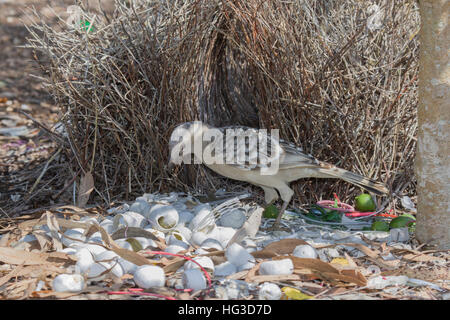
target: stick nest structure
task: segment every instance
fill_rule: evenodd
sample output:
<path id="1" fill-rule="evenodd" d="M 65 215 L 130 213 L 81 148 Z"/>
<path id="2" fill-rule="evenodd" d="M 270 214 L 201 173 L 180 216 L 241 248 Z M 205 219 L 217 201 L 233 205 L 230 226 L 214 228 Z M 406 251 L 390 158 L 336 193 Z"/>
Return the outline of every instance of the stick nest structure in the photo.
<path id="1" fill-rule="evenodd" d="M 204 192 L 249 186 L 220 177 L 200 165 L 184 165 L 176 173 L 168 172 L 168 139 L 173 128 L 181 122 L 200 120 L 216 126 L 239 125 L 280 130 L 280 138 L 293 142 L 318 158 L 386 183 L 394 193 L 415 193 L 413 166 L 417 128 L 416 111 L 417 99 L 418 51 L 417 33 L 420 27 L 418 8 L 414 0 L 386 1 L 329 0 L 267 1 L 248 0 L 116 1 L 114 11 L 92 10 L 80 3 L 80 23 L 69 25 L 64 16 L 57 27 L 38 22 L 31 29 L 30 46 L 39 53 L 39 62 L 47 71 L 46 85 L 61 108 L 61 121 L 65 130 L 52 134 L 62 150 L 60 155 L 67 163 L 60 173 L 66 182 L 78 183 L 89 171 L 94 179 L 96 197 L 106 203 L 119 199 L 131 199 L 146 192 L 189 191 Z M 296 184 L 296 201 L 303 203 L 331 197 L 335 191 L 343 200 L 360 192 L 354 186 L 335 180 L 305 179 Z"/>

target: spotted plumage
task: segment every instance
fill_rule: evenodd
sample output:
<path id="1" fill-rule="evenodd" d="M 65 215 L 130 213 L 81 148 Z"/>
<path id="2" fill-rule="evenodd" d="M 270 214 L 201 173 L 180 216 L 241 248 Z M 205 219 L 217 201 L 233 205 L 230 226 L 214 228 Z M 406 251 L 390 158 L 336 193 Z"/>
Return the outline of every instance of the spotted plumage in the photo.
<path id="1" fill-rule="evenodd" d="M 387 194 L 388 190 L 384 184 L 318 160 L 311 155 L 304 153 L 302 149 L 291 143 L 281 140 L 269 130 L 263 131 L 257 129 L 239 126 L 233 126 L 218 128 L 198 122 L 191 122 L 180 125 L 177 129 L 182 129 L 184 143 L 190 143 L 194 145 L 200 145 L 203 156 L 202 162 L 212 170 L 226 177 L 237 180 L 245 181 L 263 188 L 266 202 L 271 203 L 278 199 L 278 192 L 284 203 L 276 222 L 275 227 L 279 223 L 282 213 L 286 208 L 294 192 L 289 186 L 290 182 L 303 178 L 338 178 L 366 189 L 379 195 Z M 170 142 L 171 161 L 174 161 L 172 151 L 179 141 L 174 134 L 181 131 L 174 130 Z M 194 150 L 193 146 L 190 150 Z"/>

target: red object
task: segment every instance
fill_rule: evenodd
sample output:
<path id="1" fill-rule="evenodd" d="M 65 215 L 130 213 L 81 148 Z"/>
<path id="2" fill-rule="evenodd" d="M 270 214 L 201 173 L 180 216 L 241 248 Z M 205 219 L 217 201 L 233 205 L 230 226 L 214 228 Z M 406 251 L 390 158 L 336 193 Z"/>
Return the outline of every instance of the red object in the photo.
<path id="1" fill-rule="evenodd" d="M 355 210 L 352 206 L 342 202 L 338 201 L 338 208 L 333 207 L 335 203 L 335 201 L 333 200 L 320 200 L 322 201 L 318 201 L 317 204 L 318 205 L 326 209 L 336 210 L 342 212 L 354 212 Z"/>

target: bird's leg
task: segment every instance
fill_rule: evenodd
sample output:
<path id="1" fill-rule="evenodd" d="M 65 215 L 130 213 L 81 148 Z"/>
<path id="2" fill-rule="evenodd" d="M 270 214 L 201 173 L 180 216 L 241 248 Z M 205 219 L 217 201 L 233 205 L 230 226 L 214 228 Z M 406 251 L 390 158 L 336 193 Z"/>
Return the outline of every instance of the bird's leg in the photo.
<path id="1" fill-rule="evenodd" d="M 282 228 L 278 225 L 280 225 L 281 218 L 289 203 L 290 202 L 284 201 L 281 209 L 275 221 L 272 225 L 272 226 L 265 230 L 270 231 L 289 231 L 291 230 L 284 228 Z"/>
<path id="2" fill-rule="evenodd" d="M 268 230 L 273 231 L 291 231 L 284 228 L 280 228 L 280 226 L 279 226 L 282 216 L 288 205 L 289 204 L 294 192 L 292 189 L 290 189 L 288 185 L 284 185 L 278 188 L 277 188 L 280 193 L 281 199 L 283 200 L 283 204 L 281 209 L 278 215 L 276 220 L 273 224 Z"/>

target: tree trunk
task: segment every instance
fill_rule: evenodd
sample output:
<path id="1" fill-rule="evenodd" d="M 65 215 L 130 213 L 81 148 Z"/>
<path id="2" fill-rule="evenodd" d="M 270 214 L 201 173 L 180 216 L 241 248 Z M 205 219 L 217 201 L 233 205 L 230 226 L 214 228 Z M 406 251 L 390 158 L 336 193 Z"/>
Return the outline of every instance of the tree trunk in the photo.
<path id="1" fill-rule="evenodd" d="M 416 233 L 417 239 L 421 242 L 436 245 L 441 249 L 450 249 L 450 88 L 450 63 L 449 59 L 450 45 L 450 35 L 448 21 L 450 14 L 450 0 L 420 0 L 420 7 L 422 28 L 420 34 L 421 45 L 420 50 L 418 125 L 418 142 L 416 158 L 416 166 L 418 205 Z"/>

